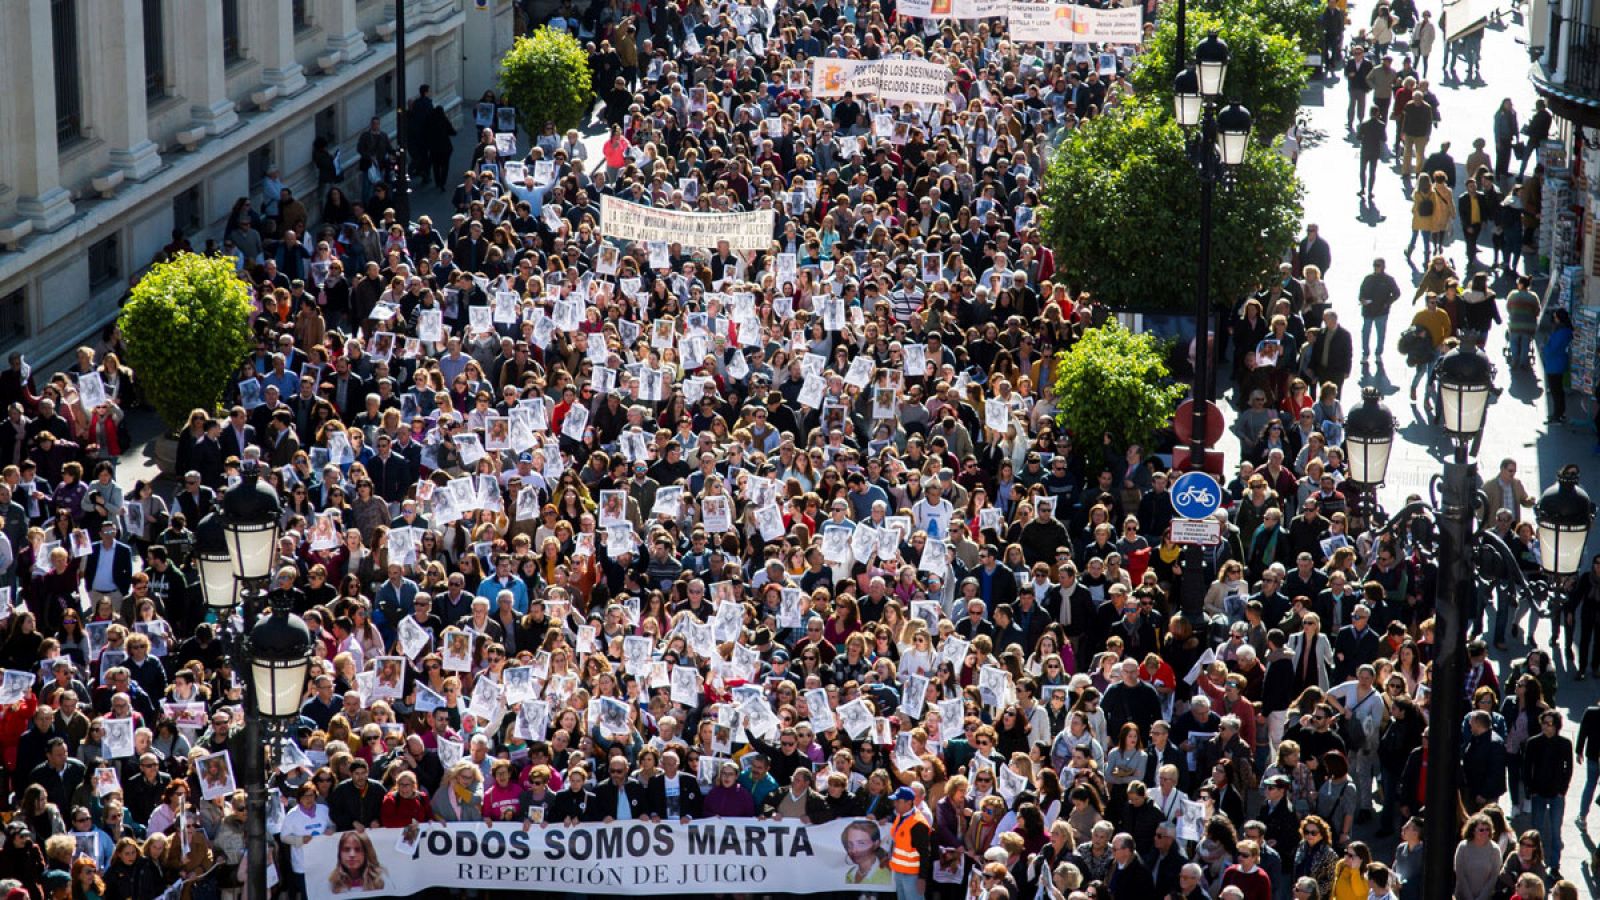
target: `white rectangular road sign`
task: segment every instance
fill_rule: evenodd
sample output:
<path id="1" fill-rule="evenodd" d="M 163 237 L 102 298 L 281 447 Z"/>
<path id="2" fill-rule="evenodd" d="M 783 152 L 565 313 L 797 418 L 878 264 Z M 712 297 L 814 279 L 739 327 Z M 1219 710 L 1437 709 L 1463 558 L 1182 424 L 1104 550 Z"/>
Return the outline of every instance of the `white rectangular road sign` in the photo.
<path id="1" fill-rule="evenodd" d="M 1221 530 L 1221 523 L 1212 518 L 1194 519 L 1174 518 L 1171 522 L 1173 543 L 1186 544 L 1214 545 L 1220 542 Z"/>

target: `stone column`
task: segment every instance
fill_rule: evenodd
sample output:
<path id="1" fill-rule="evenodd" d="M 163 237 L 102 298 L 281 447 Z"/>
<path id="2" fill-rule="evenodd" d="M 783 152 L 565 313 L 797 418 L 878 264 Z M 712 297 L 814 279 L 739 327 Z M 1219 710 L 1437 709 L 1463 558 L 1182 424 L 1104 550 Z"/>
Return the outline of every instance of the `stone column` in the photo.
<path id="1" fill-rule="evenodd" d="M 342 53 L 344 62 L 348 62 L 364 56 L 368 50 L 364 35 L 359 26 L 359 20 L 356 9 L 356 0 L 320 0 L 319 10 L 320 24 L 327 36 L 327 50 Z"/>
<path id="2" fill-rule="evenodd" d="M 160 169 L 161 161 L 157 146 L 149 140 L 145 62 L 143 54 L 144 17 L 142 0 L 99 0 L 98 15 L 88 17 L 87 22 L 97 30 L 93 44 L 102 64 L 91 69 L 96 80 L 92 87 L 98 99 L 96 121 L 97 132 L 111 145 L 110 161 L 132 181 L 142 180 Z"/>
<path id="3" fill-rule="evenodd" d="M 239 123 L 235 105 L 228 95 L 226 87 L 226 63 L 223 45 L 223 17 L 221 3 L 217 2 L 181 4 L 181 19 L 176 19 L 174 33 L 185 35 L 182 39 L 173 42 L 176 83 L 178 93 L 190 102 L 196 128 L 202 128 L 212 135 L 223 134 Z M 174 15 L 179 15 L 178 6 L 174 4 Z"/>
<path id="4" fill-rule="evenodd" d="M 29 219 L 39 231 L 54 231 L 76 215 L 70 193 L 61 186 L 56 125 L 52 20 L 49 0 L 22 0 L 11 5 L 4 28 L 0 28 L 0 40 L 6 48 L 0 59 L 8 60 L 11 68 L 6 74 L 13 85 L 34 85 L 32 89 L 11 91 L 16 111 L 14 126 L 18 129 L 16 167 L 17 209 L 20 216 Z"/>
<path id="5" fill-rule="evenodd" d="M 305 87 L 307 83 L 302 69 L 295 56 L 295 34 L 292 4 L 287 2 L 254 3 L 256 28 L 252 43 L 259 49 L 258 58 L 262 66 L 262 80 L 264 85 L 277 88 L 280 97 L 293 95 Z"/>

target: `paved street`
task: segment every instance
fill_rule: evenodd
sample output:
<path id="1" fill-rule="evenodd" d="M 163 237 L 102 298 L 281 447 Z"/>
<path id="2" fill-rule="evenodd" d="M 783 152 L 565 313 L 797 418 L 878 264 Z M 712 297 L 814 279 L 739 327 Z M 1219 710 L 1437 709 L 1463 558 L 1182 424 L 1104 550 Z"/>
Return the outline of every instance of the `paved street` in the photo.
<path id="1" fill-rule="evenodd" d="M 1423 424 L 1406 397 L 1411 373 L 1394 343 L 1415 310 L 1408 297 L 1421 271 L 1407 266 L 1403 250 L 1410 238 L 1410 205 L 1399 174 L 1398 160 L 1386 158 L 1379 170 L 1375 199 L 1369 203 L 1358 197 L 1357 147 L 1345 132 L 1346 90 L 1342 78 L 1308 88 L 1305 109 L 1315 136 L 1300 158 L 1299 168 L 1307 188 L 1307 217 L 1331 243 L 1334 263 L 1327 278 L 1339 318 L 1355 335 L 1359 353 L 1360 327 L 1357 288 L 1376 257 L 1383 257 L 1406 295 L 1394 306 L 1380 367 L 1361 382 L 1378 385 L 1400 426 L 1400 438 L 1382 497 L 1387 509 L 1397 509 L 1409 493 L 1427 493 L 1429 479 L 1440 470 L 1437 430 Z M 1503 458 L 1516 458 L 1523 483 L 1536 495 L 1552 482 L 1559 466 L 1575 462 L 1585 467 L 1583 482 L 1592 495 L 1600 496 L 1600 460 L 1591 456 L 1594 436 L 1585 408 L 1573 397 L 1567 426 L 1545 426 L 1545 399 L 1538 378 L 1525 372 L 1510 376 L 1503 362 L 1504 331 L 1497 328 L 1488 345 L 1504 392 L 1492 408 L 1479 462 L 1490 478 Z M 1441 80 L 1442 47 L 1436 47 L 1429 71 L 1443 114 L 1429 150 L 1448 139 L 1458 164 L 1471 152 L 1473 138 L 1492 138 L 1492 115 L 1503 98 L 1510 97 L 1524 122 L 1533 109 L 1535 94 L 1526 76 L 1529 64 L 1521 19 L 1508 14 L 1503 28 L 1491 27 L 1484 41 L 1482 71 L 1490 83 L 1463 84 Z M 1600 894 L 1588 857 L 1596 845 L 1574 824 L 1583 777 L 1581 762 L 1568 797 L 1562 873 L 1578 882 L 1588 897 Z M 1566 730 L 1573 737 L 1583 709 L 1600 698 L 1600 681 L 1572 682 L 1564 662 L 1557 662 L 1561 676 L 1556 706 L 1570 717 Z M 1352 3 L 1351 22 L 1365 23 L 1371 18 L 1372 0 Z M 1465 245 L 1458 239 L 1447 250 L 1458 271 L 1465 273 Z M 1348 383 L 1344 399 L 1347 412 L 1360 400 L 1355 387 Z M 1535 640 L 1548 648 L 1550 633 L 1547 623 L 1535 629 Z M 1498 654 L 1503 662 L 1521 656 L 1526 647 L 1513 642 L 1510 653 Z M 1440 14 L 1438 2 L 1423 2 L 1419 8 Z M 1495 287 L 1502 299 L 1513 286 L 1504 282 Z M 1590 832 L 1600 836 L 1600 816 L 1595 816 Z M 1418 266 L 1425 264 L 1420 245 L 1413 258 Z M 1490 259 L 1487 239 L 1479 256 Z M 1393 49 L 1398 64 L 1404 43 Z"/>

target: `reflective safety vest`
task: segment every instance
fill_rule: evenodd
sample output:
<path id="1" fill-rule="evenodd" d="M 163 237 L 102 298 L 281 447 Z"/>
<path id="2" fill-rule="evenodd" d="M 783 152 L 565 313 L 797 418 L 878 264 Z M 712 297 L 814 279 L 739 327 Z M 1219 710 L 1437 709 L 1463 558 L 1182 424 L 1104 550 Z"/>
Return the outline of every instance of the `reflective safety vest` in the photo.
<path id="1" fill-rule="evenodd" d="M 892 829 L 892 839 L 893 845 L 889 868 L 894 872 L 911 875 L 918 875 L 921 871 L 921 860 L 919 852 L 914 848 L 912 841 L 912 832 L 915 824 L 927 825 L 926 820 L 916 811 L 897 820 Z"/>

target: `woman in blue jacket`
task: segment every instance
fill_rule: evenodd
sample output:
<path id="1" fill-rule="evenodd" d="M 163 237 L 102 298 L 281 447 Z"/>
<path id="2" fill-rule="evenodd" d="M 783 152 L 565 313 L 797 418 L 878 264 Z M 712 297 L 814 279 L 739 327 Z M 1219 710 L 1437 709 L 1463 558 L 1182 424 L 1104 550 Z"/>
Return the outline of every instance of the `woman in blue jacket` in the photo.
<path id="1" fill-rule="evenodd" d="M 1566 391 L 1565 378 L 1569 364 L 1569 351 L 1573 338 L 1573 328 L 1569 313 L 1563 309 L 1552 311 L 1552 329 L 1546 339 L 1542 349 L 1543 368 L 1546 378 L 1545 390 L 1550 400 L 1550 414 L 1546 424 L 1565 422 L 1566 414 Z"/>

